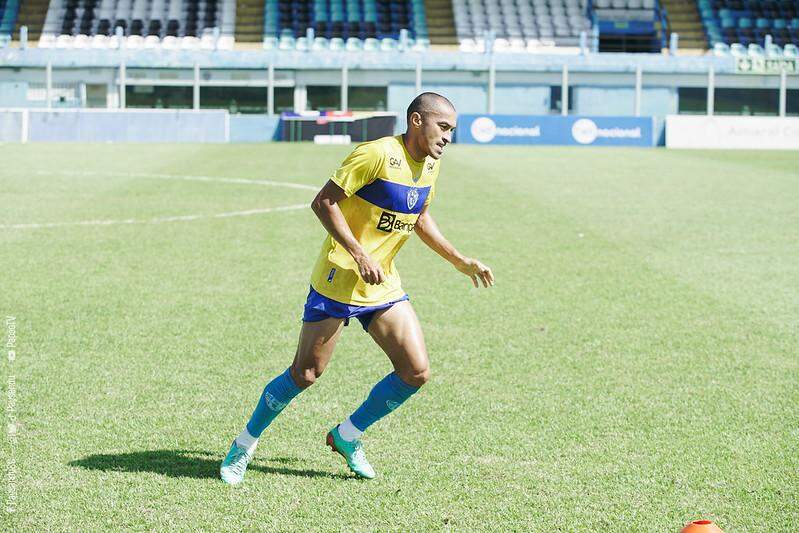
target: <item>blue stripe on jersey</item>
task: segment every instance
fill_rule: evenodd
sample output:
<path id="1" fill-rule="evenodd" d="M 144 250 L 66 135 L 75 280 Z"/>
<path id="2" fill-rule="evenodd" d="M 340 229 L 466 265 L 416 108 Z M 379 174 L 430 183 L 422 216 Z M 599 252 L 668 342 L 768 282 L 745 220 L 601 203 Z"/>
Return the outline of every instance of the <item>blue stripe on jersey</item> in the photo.
<path id="1" fill-rule="evenodd" d="M 381 208 L 399 213 L 412 214 L 420 213 L 430 191 L 431 187 L 413 187 L 377 178 L 375 181 L 359 189 L 355 194 L 365 200 Z M 416 191 L 415 195 L 412 190 Z"/>

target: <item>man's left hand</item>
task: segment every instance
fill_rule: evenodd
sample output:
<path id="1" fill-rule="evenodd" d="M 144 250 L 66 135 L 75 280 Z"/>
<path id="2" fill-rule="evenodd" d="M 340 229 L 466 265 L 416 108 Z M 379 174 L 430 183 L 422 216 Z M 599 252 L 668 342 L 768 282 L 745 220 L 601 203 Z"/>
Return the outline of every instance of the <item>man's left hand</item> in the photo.
<path id="1" fill-rule="evenodd" d="M 490 268 L 474 258 L 465 258 L 462 262 L 456 266 L 458 270 L 471 278 L 475 287 L 479 287 L 479 283 L 482 282 L 483 286 L 487 288 L 494 285 L 494 277 Z"/>

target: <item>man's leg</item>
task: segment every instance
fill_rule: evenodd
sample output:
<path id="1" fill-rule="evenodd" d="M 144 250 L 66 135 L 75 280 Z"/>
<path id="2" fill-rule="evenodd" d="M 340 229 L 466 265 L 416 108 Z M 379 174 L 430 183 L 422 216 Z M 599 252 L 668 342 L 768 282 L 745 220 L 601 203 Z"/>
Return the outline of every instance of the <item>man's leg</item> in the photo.
<path id="1" fill-rule="evenodd" d="M 291 366 L 267 384 L 245 428 L 234 441 L 228 454 L 222 464 L 221 471 L 222 479 L 229 483 L 234 484 L 241 482 L 248 463 L 253 455 L 261 434 L 294 397 L 315 382 L 316 378 L 322 374 L 332 356 L 337 341 L 343 328 L 343 319 L 329 318 L 318 322 L 304 322 L 301 331 L 296 354 Z"/>
<path id="2" fill-rule="evenodd" d="M 363 454 L 359 440 L 364 431 L 370 426 L 400 406 L 428 380 L 430 375 L 428 356 L 420 324 L 413 308 L 409 301 L 402 301 L 385 310 L 376 313 L 369 326 L 369 333 L 388 356 L 395 370 L 376 384 L 363 404 L 347 419 L 328 434 L 328 444 L 344 456 L 352 470 L 362 477 L 369 478 L 374 477 L 374 472 Z"/>

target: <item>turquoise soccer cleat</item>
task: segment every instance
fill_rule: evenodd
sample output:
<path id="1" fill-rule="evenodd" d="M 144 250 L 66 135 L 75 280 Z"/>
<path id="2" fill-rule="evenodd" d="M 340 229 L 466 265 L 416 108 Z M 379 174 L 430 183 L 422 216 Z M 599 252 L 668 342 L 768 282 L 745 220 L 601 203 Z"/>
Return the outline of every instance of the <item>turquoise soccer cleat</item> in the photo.
<path id="1" fill-rule="evenodd" d="M 234 440 L 228 453 L 221 465 L 220 470 L 221 479 L 228 484 L 235 485 L 242 482 L 248 465 L 252 457 L 245 448 L 238 446 L 235 440 Z"/>
<path id="2" fill-rule="evenodd" d="M 355 440 L 351 442 L 345 441 L 340 435 L 338 429 L 338 425 L 327 434 L 326 443 L 336 453 L 340 454 L 346 461 L 348 466 L 358 477 L 366 479 L 373 479 L 376 475 L 374 470 L 367 460 L 360 440 Z"/>

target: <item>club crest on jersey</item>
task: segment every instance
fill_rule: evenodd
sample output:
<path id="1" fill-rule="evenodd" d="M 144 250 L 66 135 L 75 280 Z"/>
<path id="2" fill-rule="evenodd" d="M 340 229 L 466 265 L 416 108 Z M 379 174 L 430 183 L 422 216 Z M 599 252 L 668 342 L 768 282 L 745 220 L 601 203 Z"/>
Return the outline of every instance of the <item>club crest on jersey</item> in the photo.
<path id="1" fill-rule="evenodd" d="M 417 188 L 410 188 L 407 194 L 407 206 L 409 210 L 413 209 L 417 202 L 419 198 L 419 194 Z"/>

